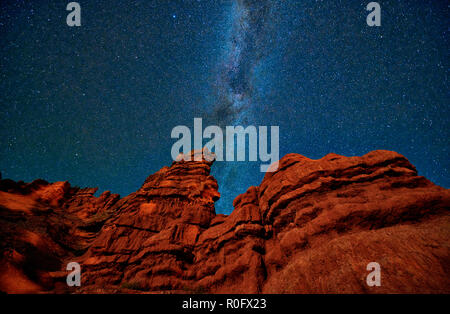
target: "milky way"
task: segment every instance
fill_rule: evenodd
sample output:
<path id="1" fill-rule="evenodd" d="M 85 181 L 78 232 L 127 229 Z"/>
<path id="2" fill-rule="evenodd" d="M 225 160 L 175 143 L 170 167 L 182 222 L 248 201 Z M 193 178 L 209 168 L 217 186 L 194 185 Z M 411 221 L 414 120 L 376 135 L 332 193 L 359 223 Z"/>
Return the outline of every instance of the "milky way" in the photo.
<path id="1" fill-rule="evenodd" d="M 258 125 L 262 123 L 254 118 L 255 113 L 259 108 L 255 98 L 257 91 L 255 84 L 255 69 L 264 62 L 264 58 L 270 53 L 270 38 L 275 32 L 273 28 L 273 15 L 277 1 L 240 0 L 233 3 L 229 17 L 229 23 L 230 27 L 223 59 L 218 65 L 217 92 L 217 101 L 213 106 L 213 114 L 212 121 L 223 127 L 227 125 L 242 125 L 246 128 L 249 124 Z M 217 162 L 212 172 L 219 182 L 219 188 L 222 195 L 221 200 L 217 203 L 221 212 L 224 208 L 229 208 L 232 202 L 233 194 L 244 192 L 240 186 L 239 173 L 255 166 L 247 162 L 245 166 L 242 162 L 228 162 Z"/>
<path id="2" fill-rule="evenodd" d="M 231 28 L 227 44 L 227 50 L 224 56 L 224 60 L 219 66 L 219 73 L 217 81 L 219 100 L 214 106 L 214 113 L 221 126 L 228 123 L 237 124 L 248 121 L 248 117 L 252 104 L 252 98 L 254 93 L 253 78 L 255 68 L 267 52 L 267 45 L 270 27 L 271 15 L 271 11 L 274 7 L 274 1 L 242 0 L 238 0 L 232 7 L 230 16 L 231 22 Z"/>

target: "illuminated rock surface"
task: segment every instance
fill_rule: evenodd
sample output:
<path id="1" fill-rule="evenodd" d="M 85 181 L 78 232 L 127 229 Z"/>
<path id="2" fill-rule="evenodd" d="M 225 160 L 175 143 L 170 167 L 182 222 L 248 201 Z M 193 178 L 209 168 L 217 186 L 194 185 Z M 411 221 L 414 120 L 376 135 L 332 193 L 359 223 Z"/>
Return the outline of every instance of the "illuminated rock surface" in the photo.
<path id="1" fill-rule="evenodd" d="M 312 160 L 297 154 L 289 154 L 283 157 L 276 172 L 267 174 L 259 187 L 250 187 L 247 192 L 236 197 L 232 215 L 215 215 L 214 203 L 219 197 L 217 181 L 210 175 L 211 161 L 178 161 L 148 177 L 139 190 L 123 198 L 106 192 L 95 198 L 96 189 L 73 188 L 68 182 L 48 183 L 40 179 L 28 184 L 4 179 L 0 181 L 0 290 L 6 292 L 65 292 L 110 293 L 118 292 L 233 293 L 450 293 L 450 192 L 417 175 L 416 169 L 402 155 L 388 151 L 374 151 L 361 157 L 347 157 L 330 154 L 318 160 Z M 79 262 L 82 272 L 81 287 L 67 287 L 65 266 L 72 261 Z M 367 266 L 372 261 L 381 265 L 381 287 L 370 287 L 366 285 Z"/>

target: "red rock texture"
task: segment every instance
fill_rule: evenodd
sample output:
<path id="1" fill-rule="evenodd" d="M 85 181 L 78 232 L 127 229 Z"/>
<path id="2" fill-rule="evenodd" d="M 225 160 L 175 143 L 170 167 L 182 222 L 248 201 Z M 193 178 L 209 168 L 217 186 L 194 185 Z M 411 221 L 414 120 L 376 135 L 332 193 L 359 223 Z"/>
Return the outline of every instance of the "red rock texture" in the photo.
<path id="1" fill-rule="evenodd" d="M 360 157 L 346 157 L 330 154 L 318 160 L 312 160 L 297 154 L 290 154 L 281 158 L 277 172 L 267 173 L 259 187 L 251 187 L 234 200 L 234 211 L 228 216 L 215 214 L 214 203 L 219 197 L 217 181 L 210 175 L 211 157 L 192 162 L 180 160 L 148 177 L 139 190 L 123 198 L 105 191 L 100 197 L 94 197 L 95 189 L 72 188 L 66 181 L 50 184 L 41 180 L 28 184 L 6 180 L 0 180 L 0 235 L 1 241 L 0 290 L 7 292 L 40 292 L 113 293 L 117 292 L 224 293 L 450 293 L 450 192 L 417 175 L 416 169 L 402 155 L 388 151 L 375 151 Z M 69 288 L 65 285 L 66 263 L 77 261 L 82 267 L 82 286 Z M 381 286 L 368 287 L 366 265 L 375 261 L 381 266 Z"/>
<path id="2" fill-rule="evenodd" d="M 120 199 L 119 195 L 106 192 L 99 197 L 93 196 L 97 189 L 82 189 L 70 186 L 69 182 L 58 182 L 51 184 L 42 180 L 37 180 L 28 184 L 21 182 L 16 183 L 10 180 L 0 180 L 0 291 L 15 293 L 34 293 L 47 291 L 55 288 L 55 281 L 51 273 L 65 268 L 64 260 L 72 258 L 85 252 L 108 217 L 109 208 Z M 65 270 L 61 275 L 66 276 Z"/>

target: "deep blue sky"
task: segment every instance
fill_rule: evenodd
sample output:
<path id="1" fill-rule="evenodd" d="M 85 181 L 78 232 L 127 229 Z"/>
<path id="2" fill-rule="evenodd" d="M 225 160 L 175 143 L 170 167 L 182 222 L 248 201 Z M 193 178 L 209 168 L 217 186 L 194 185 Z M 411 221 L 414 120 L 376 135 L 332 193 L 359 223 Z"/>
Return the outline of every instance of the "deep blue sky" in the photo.
<path id="1" fill-rule="evenodd" d="M 449 71 L 449 1 L 379 1 L 382 9 L 382 27 L 367 27 L 365 6 L 371 1 L 251 1 L 79 1 L 82 9 L 82 27 L 68 27 L 65 22 L 67 1 L 4 1 L 0 5 L 0 167 L 3 177 L 27 181 L 40 178 L 50 181 L 67 180 L 77 186 L 96 186 L 125 196 L 138 188 L 148 175 L 171 163 L 170 149 L 174 141 L 169 134 L 176 125 L 192 126 L 194 117 L 202 117 L 206 123 L 280 126 L 280 155 L 293 152 L 317 159 L 331 152 L 349 156 L 360 155 L 376 149 L 394 150 L 406 156 L 417 168 L 420 173 L 441 186 L 449 188 L 449 92 L 447 79 Z M 258 185 L 264 175 L 259 172 L 259 163 L 217 163 L 212 167 L 223 198 L 216 203 L 217 212 L 230 213 L 232 200 L 251 185 Z"/>

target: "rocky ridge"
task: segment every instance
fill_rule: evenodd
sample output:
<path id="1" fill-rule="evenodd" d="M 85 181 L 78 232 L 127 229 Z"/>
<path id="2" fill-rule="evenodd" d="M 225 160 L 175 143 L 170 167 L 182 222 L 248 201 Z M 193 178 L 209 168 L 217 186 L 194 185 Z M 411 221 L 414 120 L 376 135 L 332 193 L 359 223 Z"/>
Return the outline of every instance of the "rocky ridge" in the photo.
<path id="1" fill-rule="evenodd" d="M 278 171 L 266 174 L 260 186 L 253 186 L 234 200 L 232 213 L 228 216 L 215 213 L 214 203 L 219 197 L 217 181 L 209 174 L 212 164 L 210 152 L 191 152 L 203 155 L 200 161 L 185 161 L 181 159 L 149 176 L 139 190 L 123 198 L 107 191 L 95 198 L 96 189 L 82 189 L 70 186 L 68 182 L 49 183 L 39 179 L 29 184 L 7 180 L 0 180 L 0 290 L 9 293 L 20 292 L 133 293 L 137 292 L 170 293 L 450 293 L 450 287 L 450 192 L 417 174 L 415 167 L 402 155 L 389 151 L 374 151 L 360 157 L 345 157 L 331 153 L 316 161 L 297 154 L 289 154 L 280 159 Z M 73 260 L 82 267 L 82 287 L 67 287 L 65 265 Z M 370 261 L 380 263 L 383 283 L 378 288 L 366 285 L 367 265 Z"/>

